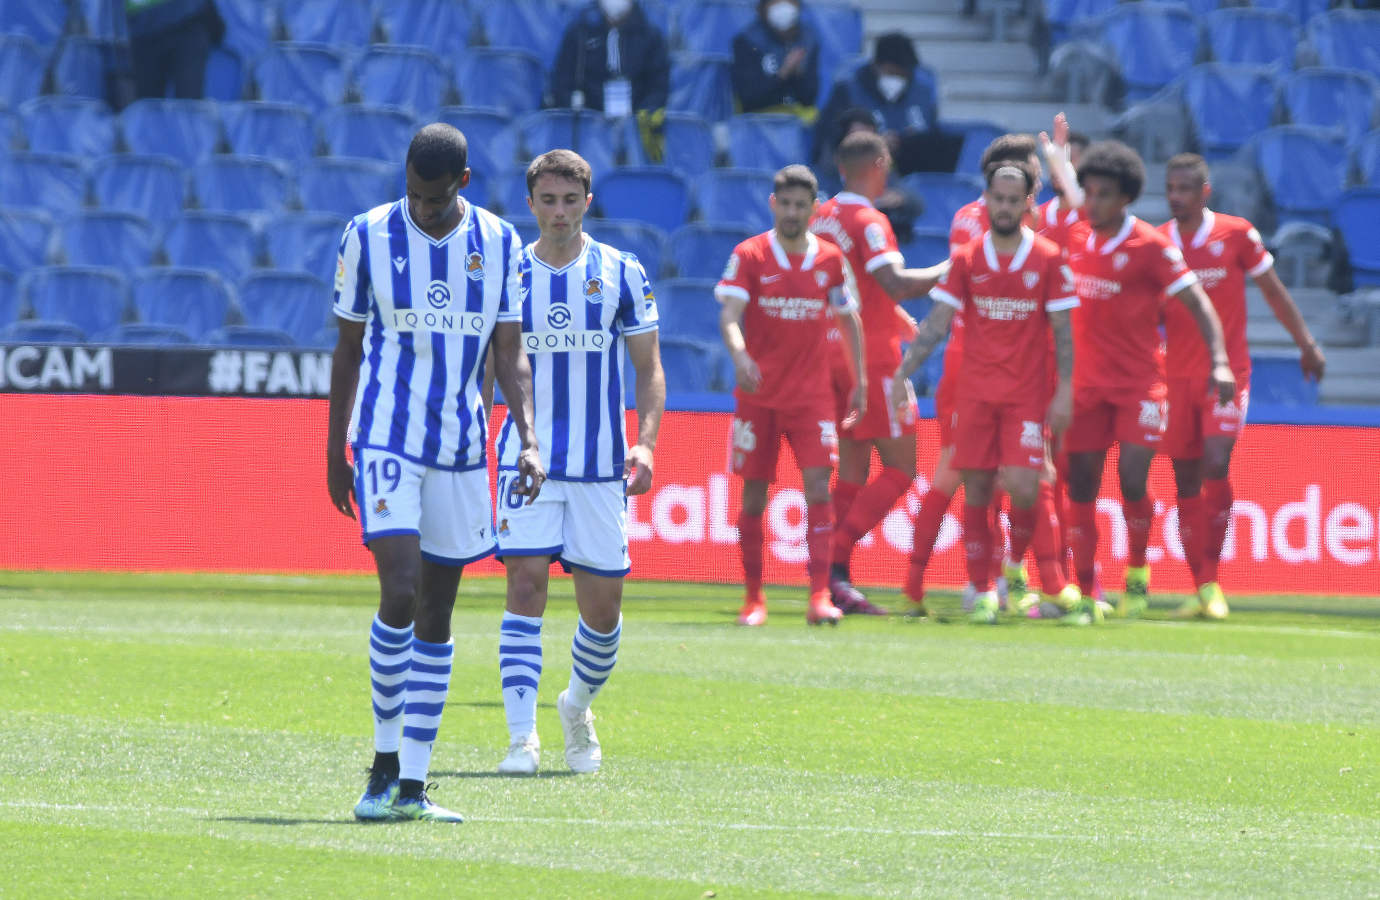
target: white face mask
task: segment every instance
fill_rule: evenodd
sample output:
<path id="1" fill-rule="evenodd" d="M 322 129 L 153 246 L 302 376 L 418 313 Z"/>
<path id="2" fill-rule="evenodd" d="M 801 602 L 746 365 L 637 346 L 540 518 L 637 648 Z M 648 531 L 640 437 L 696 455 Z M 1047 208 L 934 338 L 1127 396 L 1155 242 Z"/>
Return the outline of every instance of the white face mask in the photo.
<path id="1" fill-rule="evenodd" d="M 877 82 L 879 91 L 887 101 L 894 102 L 900 97 L 906 86 L 907 78 L 891 74 L 878 75 Z"/>
<path id="2" fill-rule="evenodd" d="M 601 9 L 608 18 L 612 20 L 619 20 L 630 11 L 632 4 L 632 0 L 599 0 L 599 5 Z"/>
<path id="3" fill-rule="evenodd" d="M 799 17 L 799 11 L 796 4 L 784 0 L 769 5 L 766 12 L 767 22 L 776 30 L 780 32 L 790 31 L 796 24 Z"/>

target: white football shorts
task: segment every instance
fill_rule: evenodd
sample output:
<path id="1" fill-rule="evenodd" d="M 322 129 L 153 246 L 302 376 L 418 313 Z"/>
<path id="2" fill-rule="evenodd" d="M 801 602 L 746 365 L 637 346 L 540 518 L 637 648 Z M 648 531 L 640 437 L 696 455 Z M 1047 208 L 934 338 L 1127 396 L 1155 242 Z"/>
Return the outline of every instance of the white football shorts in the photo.
<path id="1" fill-rule="evenodd" d="M 491 502 L 487 468 L 458 471 L 433 468 L 378 448 L 356 447 L 355 452 L 355 488 L 364 543 L 380 537 L 403 534 L 419 534 L 423 559 L 446 565 L 461 566 L 492 554 L 495 548 Z"/>
<path id="2" fill-rule="evenodd" d="M 568 569 L 573 567 L 608 577 L 622 577 L 630 571 L 627 536 L 626 500 L 623 480 L 588 482 L 548 480 L 543 484 L 536 500 L 529 505 L 525 496 L 510 493 L 517 470 L 499 469 L 496 507 L 498 555 L 550 555 Z"/>

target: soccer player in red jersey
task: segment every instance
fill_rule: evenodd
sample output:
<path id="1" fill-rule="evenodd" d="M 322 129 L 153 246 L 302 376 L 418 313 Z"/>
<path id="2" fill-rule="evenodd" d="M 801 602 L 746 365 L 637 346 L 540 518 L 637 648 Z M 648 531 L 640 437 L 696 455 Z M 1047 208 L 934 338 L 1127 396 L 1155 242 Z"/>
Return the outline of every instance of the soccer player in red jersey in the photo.
<path id="1" fill-rule="evenodd" d="M 1063 250 L 1024 224 L 1037 183 L 1036 169 L 1027 161 L 994 163 L 989 167 L 985 195 L 990 230 L 953 252 L 950 269 L 932 295 L 937 300 L 895 374 L 891 402 L 902 403 L 906 395 L 895 387 L 919 366 L 946 332 L 958 309 L 963 311 L 968 332 L 956 372 L 958 401 L 953 415 L 953 464 L 961 471 L 965 494 L 964 535 L 968 574 L 977 591 L 971 618 L 978 623 L 996 623 L 999 604 L 994 588 L 989 507 L 999 467 L 1011 501 L 1012 558 L 1018 561 L 1033 547 L 1046 599 L 1073 614 L 1069 621 L 1092 622 L 1096 610 L 1065 578 L 1059 555 L 1057 523 L 1047 513 L 1042 523 L 1036 507 L 1046 460 L 1047 432 L 1063 433 L 1072 415 L 1073 342 L 1069 311 L 1078 305 L 1071 273 L 1062 261 Z M 1051 368 L 1050 335 L 1055 345 L 1057 385 Z"/>
<path id="2" fill-rule="evenodd" d="M 1084 192 L 1084 220 L 1069 229 L 1068 262 L 1075 276 L 1080 305 L 1073 319 L 1077 354 L 1073 423 L 1063 439 L 1068 454 L 1069 532 L 1079 584 L 1085 594 L 1091 590 L 1098 536 L 1095 503 L 1101 484 L 1106 453 L 1113 443 L 1119 444 L 1119 477 L 1129 544 L 1126 590 L 1117 609 L 1124 616 L 1138 615 L 1148 604 L 1149 574 L 1145 555 L 1154 514 L 1153 501 L 1145 489 L 1149 466 L 1162 441 L 1166 423 L 1166 375 L 1159 328 L 1168 296 L 1178 300 L 1191 315 L 1209 352 L 1211 367 L 1206 386 L 1225 403 L 1236 395 L 1236 382 L 1229 364 L 1219 318 L 1182 254 L 1165 235 L 1126 210 L 1139 195 L 1145 179 L 1144 165 L 1134 151 L 1120 142 L 1108 141 L 1091 145 L 1080 161 L 1077 180 Z"/>
<path id="3" fill-rule="evenodd" d="M 1172 305 L 1165 310 L 1169 416 L 1163 447 L 1173 462 L 1178 495 L 1179 530 L 1185 556 L 1198 592 L 1177 611 L 1180 617 L 1226 618 L 1229 609 L 1217 580 L 1218 562 L 1234 499 L 1228 475 L 1231 453 L 1245 421 L 1249 398 L 1250 358 L 1246 335 L 1246 275 L 1256 282 L 1275 315 L 1299 345 L 1304 376 L 1321 379 L 1326 360 L 1277 273 L 1256 229 L 1245 219 L 1215 212 L 1206 206 L 1211 193 L 1208 164 L 1197 154 L 1181 154 L 1168 160 L 1165 191 L 1173 218 L 1159 227 L 1179 249 L 1205 289 L 1221 321 L 1229 363 L 1236 380 L 1236 395 L 1228 402 L 1216 403 L 1207 384 L 1210 358 L 1193 319 L 1185 310 Z"/>
<path id="4" fill-rule="evenodd" d="M 917 412 L 911 387 L 911 403 L 898 411 L 887 400 L 893 374 L 901 358 L 900 344 L 911 323 L 898 314 L 897 300 L 927 295 L 947 267 L 943 264 L 925 269 L 906 269 L 890 222 L 871 202 L 885 192 L 892 159 L 886 141 L 877 133 L 858 131 L 846 136 L 836 154 L 844 190 L 820 206 L 810 224 L 812 233 L 835 244 L 844 254 L 857 278 L 860 317 L 863 324 L 869 394 L 866 414 L 839 434 L 839 477 L 833 497 L 836 518 L 830 584 L 833 603 L 845 613 L 885 614 L 887 610 L 870 603 L 851 583 L 849 564 L 855 543 L 876 526 L 915 480 Z M 883 469 L 878 477 L 867 483 L 872 448 L 876 447 Z"/>
<path id="5" fill-rule="evenodd" d="M 833 523 L 829 486 L 838 440 L 828 360 L 827 332 L 835 320 L 842 326 L 854 365 L 855 385 L 851 407 L 841 424 L 851 428 L 865 414 L 868 394 L 862 329 L 851 268 L 838 248 L 807 230 L 817 204 L 817 181 L 808 168 L 793 164 L 777 172 L 770 201 L 776 227 L 737 245 L 714 292 L 720 304 L 720 331 L 734 364 L 737 383 L 735 416 L 732 425 L 732 470 L 743 478 L 742 507 L 738 522 L 747 596 L 738 620 L 743 625 L 762 625 L 767 617 L 762 585 L 763 516 L 769 483 L 774 480 L 781 438 L 788 440 L 801 470 L 806 503 L 808 564 L 810 591 L 807 622 L 836 624 L 842 613 L 831 603 L 828 580 Z"/>

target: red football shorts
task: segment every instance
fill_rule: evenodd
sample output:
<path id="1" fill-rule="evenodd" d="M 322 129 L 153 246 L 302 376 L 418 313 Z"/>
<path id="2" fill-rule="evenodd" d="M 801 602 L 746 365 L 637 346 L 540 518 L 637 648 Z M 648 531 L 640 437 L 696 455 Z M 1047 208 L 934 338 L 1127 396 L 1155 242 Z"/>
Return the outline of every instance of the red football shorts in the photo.
<path id="1" fill-rule="evenodd" d="M 912 386 L 907 381 L 908 407 L 899 414 L 891 405 L 890 394 L 895 368 L 890 367 L 868 372 L 867 407 L 862 418 L 853 427 L 842 431 L 841 435 L 851 440 L 866 441 L 887 438 L 897 438 L 916 434 L 918 411 Z M 845 416 L 849 405 L 845 401 L 844 410 Z"/>
<path id="2" fill-rule="evenodd" d="M 1045 409 L 1043 405 L 1024 402 L 1017 404 L 993 403 L 972 399 L 960 399 L 954 414 L 954 452 L 952 464 L 957 469 L 993 469 L 1003 466 L 1043 469 L 1047 435 L 1044 421 Z"/>
<path id="3" fill-rule="evenodd" d="M 1075 388 L 1072 424 L 1064 436 L 1063 447 L 1069 453 L 1092 452 L 1108 450 L 1114 442 L 1129 443 L 1157 449 L 1162 445 L 1167 417 L 1165 384 L 1157 383 L 1144 388 L 1121 388 L 1090 386 Z"/>
<path id="4" fill-rule="evenodd" d="M 951 447 L 954 443 L 954 421 L 957 399 L 957 373 L 951 375 L 946 372 L 940 379 L 934 394 L 936 419 L 939 429 L 939 448 Z"/>
<path id="5" fill-rule="evenodd" d="M 1234 400 L 1223 406 L 1217 402 L 1216 392 L 1207 375 L 1190 378 L 1171 378 L 1167 385 L 1168 407 L 1168 422 L 1164 437 L 1164 452 L 1176 459 L 1194 459 L 1203 457 L 1203 438 L 1225 437 L 1234 438 L 1240 434 L 1246 418 L 1249 396 L 1249 372 L 1237 372 L 1236 376 L 1237 388 Z"/>
<path id="6" fill-rule="evenodd" d="M 745 480 L 774 481 L 781 439 L 786 438 L 800 468 L 833 467 L 837 461 L 837 431 L 830 400 L 826 398 L 823 402 L 790 410 L 774 409 L 739 399 L 732 424 L 730 454 L 731 470 Z"/>

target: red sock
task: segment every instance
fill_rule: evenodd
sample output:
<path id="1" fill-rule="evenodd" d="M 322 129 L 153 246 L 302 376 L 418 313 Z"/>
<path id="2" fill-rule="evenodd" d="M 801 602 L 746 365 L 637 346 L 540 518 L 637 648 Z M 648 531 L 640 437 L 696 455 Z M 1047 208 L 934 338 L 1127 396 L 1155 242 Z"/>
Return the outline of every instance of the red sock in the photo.
<path id="1" fill-rule="evenodd" d="M 914 526 L 913 543 L 905 591 L 910 600 L 920 603 L 923 599 L 923 576 L 952 496 L 932 488 L 923 496 Z"/>
<path id="2" fill-rule="evenodd" d="M 1060 522 L 1055 510 L 1055 493 L 1052 485 L 1042 482 L 1039 487 L 1039 494 L 1035 510 L 1035 525 L 1031 546 L 1040 577 L 1042 591 L 1048 594 L 1056 594 L 1067 585 L 1063 563 L 1064 555 L 1062 545 L 1059 540 Z M 1013 510 L 1013 545 L 1015 533 Z"/>
<path id="3" fill-rule="evenodd" d="M 834 530 L 832 502 L 810 504 L 807 508 L 807 543 L 808 555 L 807 570 L 809 574 L 811 594 L 828 590 L 830 551 Z"/>
<path id="4" fill-rule="evenodd" d="M 1002 524 L 1001 513 L 1006 494 L 999 489 L 994 489 L 989 507 L 990 513 L 990 531 L 992 547 L 992 571 L 1000 572 L 1006 557 L 1007 543 Z"/>
<path id="5" fill-rule="evenodd" d="M 1013 506 L 1009 515 L 1009 529 L 1011 561 L 1017 565 L 1021 562 L 1033 538 L 1037 520 L 1037 510 L 1035 506 L 1025 509 Z"/>
<path id="6" fill-rule="evenodd" d="M 1128 532 L 1128 566 L 1140 567 L 1146 565 L 1146 554 L 1150 533 L 1154 518 L 1154 502 L 1148 493 L 1139 500 L 1131 501 L 1123 499 L 1122 509 Z"/>
<path id="7" fill-rule="evenodd" d="M 990 506 L 973 506 L 964 504 L 964 535 L 967 571 L 970 581 L 979 593 L 992 590 L 992 535 L 990 529 Z"/>
<path id="8" fill-rule="evenodd" d="M 746 593 L 751 597 L 760 594 L 762 588 L 763 572 L 763 515 L 748 515 L 742 512 L 738 519 L 739 541 L 745 578 Z"/>
<path id="9" fill-rule="evenodd" d="M 831 497 L 834 509 L 834 522 L 840 524 L 845 522 L 859 494 L 863 489 L 864 485 L 844 480 L 840 478 L 835 485 Z"/>
<path id="10" fill-rule="evenodd" d="M 1184 496 L 1178 497 L 1178 525 L 1181 544 L 1183 548 L 1185 560 L 1192 575 L 1195 586 L 1199 587 L 1206 582 L 1201 577 L 1205 533 L 1204 508 L 1202 495 Z"/>
<path id="11" fill-rule="evenodd" d="M 1068 533 L 1073 552 L 1075 569 L 1080 588 L 1085 595 L 1092 594 L 1095 578 L 1096 553 L 1099 539 L 1095 502 L 1074 502 L 1071 498 L 1068 504 L 1069 514 Z"/>
<path id="12" fill-rule="evenodd" d="M 910 487 L 913 477 L 902 470 L 891 467 L 884 467 L 878 477 L 869 483 L 858 492 L 846 518 L 836 519 L 837 526 L 835 534 L 833 563 L 847 565 L 854 545 L 878 524 Z"/>
<path id="13" fill-rule="evenodd" d="M 1059 559 L 1067 560 L 1071 551 L 1071 545 L 1068 533 L 1068 525 L 1069 521 L 1066 494 L 1064 487 L 1064 479 L 1056 468 L 1056 481 L 1051 485 L 1042 482 L 1041 487 L 1042 492 L 1048 488 L 1051 496 L 1052 508 L 1057 521 L 1059 549 Z"/>
<path id="14" fill-rule="evenodd" d="M 1204 511 L 1206 523 L 1203 545 L 1201 576 L 1204 583 L 1217 581 L 1219 563 L 1226 532 L 1231 520 L 1231 512 L 1234 496 L 1229 479 L 1210 479 L 1204 481 Z"/>

